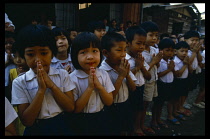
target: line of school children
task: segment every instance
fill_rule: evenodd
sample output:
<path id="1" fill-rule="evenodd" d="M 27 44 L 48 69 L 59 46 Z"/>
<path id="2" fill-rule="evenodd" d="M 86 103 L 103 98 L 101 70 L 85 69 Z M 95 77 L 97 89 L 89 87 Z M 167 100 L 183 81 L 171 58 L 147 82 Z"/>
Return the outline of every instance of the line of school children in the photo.
<path id="1" fill-rule="evenodd" d="M 22 70 L 12 79 L 11 88 L 11 104 L 17 107 L 16 111 L 24 129 L 17 135 L 30 136 L 36 135 L 73 136 L 109 136 L 113 135 L 118 136 L 138 136 L 155 135 L 157 131 L 169 126 L 160 118 L 164 102 L 167 102 L 167 120 L 173 124 L 181 124 L 180 120 L 186 120 L 184 116 L 190 116 L 192 113 L 183 106 L 185 102 L 190 88 L 197 85 L 195 71 L 202 59 L 200 52 L 199 34 L 195 31 L 188 31 L 185 35 L 185 40 L 176 44 L 169 38 L 164 39 L 159 42 L 159 49 L 152 47 L 156 44 L 158 37 L 159 29 L 156 23 L 149 21 L 145 21 L 139 26 L 132 26 L 127 29 L 124 36 L 116 32 L 109 32 L 105 33 L 105 25 L 100 22 L 93 22 L 91 25 L 91 31 L 85 31 L 80 33 L 71 41 L 68 32 L 61 28 L 57 27 L 51 30 L 45 26 L 41 25 L 29 25 L 25 27 L 18 33 L 14 44 L 15 52 L 15 57 L 19 57 L 21 63 L 27 63 L 29 70 L 23 69 L 23 64 L 18 64 L 18 62 L 14 62 L 18 70 Z M 154 102 L 152 108 L 152 119 L 148 128 L 145 124 L 145 119 L 148 106 L 151 102 Z M 6 134 L 6 120 L 5 122 L 5 136 Z M 7 44 L 5 41 L 5 49 Z"/>

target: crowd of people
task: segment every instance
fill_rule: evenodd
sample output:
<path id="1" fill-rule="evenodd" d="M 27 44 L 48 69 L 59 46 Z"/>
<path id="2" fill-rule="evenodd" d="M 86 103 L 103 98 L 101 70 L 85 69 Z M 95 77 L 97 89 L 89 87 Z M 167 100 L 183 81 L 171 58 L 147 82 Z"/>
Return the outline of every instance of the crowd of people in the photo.
<path id="1" fill-rule="evenodd" d="M 30 24 L 24 27 L 15 35 L 15 27 L 5 12 L 5 136 L 13 135 L 24 136 L 42 135 L 45 136 L 86 136 L 142 136 L 155 135 L 157 131 L 163 128 L 169 128 L 169 125 L 161 117 L 163 106 L 167 103 L 167 121 L 176 125 L 180 125 L 187 117 L 192 115 L 190 108 L 192 105 L 185 103 L 189 92 L 199 87 L 199 93 L 193 105 L 204 110 L 205 106 L 205 38 L 201 37 L 198 31 L 190 30 L 182 35 L 164 33 L 160 34 L 159 26 L 154 22 L 150 21 L 146 21 L 138 25 L 128 20 L 125 28 L 122 22 L 117 26 L 117 20 L 113 19 L 110 26 L 107 23 L 107 19 L 99 21 L 92 21 L 87 24 L 86 30 L 81 32 L 72 28 L 64 29 L 53 25 L 49 18 L 48 24 L 44 25 L 39 24 L 34 18 Z M 145 125 L 145 121 L 147 110 L 151 103 L 152 117 L 149 128 Z"/>

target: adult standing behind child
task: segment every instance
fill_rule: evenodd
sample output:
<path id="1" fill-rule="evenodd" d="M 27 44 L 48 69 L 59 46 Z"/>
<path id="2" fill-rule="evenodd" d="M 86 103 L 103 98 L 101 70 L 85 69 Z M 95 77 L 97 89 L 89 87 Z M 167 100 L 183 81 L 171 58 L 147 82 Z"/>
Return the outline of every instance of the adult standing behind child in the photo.
<path id="1" fill-rule="evenodd" d="M 52 29 L 56 43 L 56 46 L 55 46 L 57 50 L 56 50 L 55 54 L 52 59 L 51 62 L 50 66 L 59 69 L 65 69 L 69 74 L 74 70 L 74 66 L 73 66 L 70 54 L 70 51 L 71 41 L 69 37 L 69 33 L 63 29 L 61 28 L 55 27 L 57 28 Z"/>
<path id="2" fill-rule="evenodd" d="M 43 25 L 28 25 L 19 32 L 16 40 L 16 44 L 18 48 L 18 52 L 22 58 L 26 59 L 26 62 L 30 69 L 24 74 L 18 77 L 13 80 L 12 89 L 12 104 L 17 106 L 18 110 L 18 114 L 23 125 L 26 126 L 24 133 L 24 136 L 43 135 L 43 136 L 50 135 L 71 135 L 72 131 L 69 129 L 64 112 L 72 112 L 74 109 L 74 100 L 72 91 L 75 87 L 71 81 L 69 75 L 67 71 L 63 69 L 56 69 L 50 66 L 51 60 L 53 55 L 56 51 L 55 40 L 51 30 Z"/>
<path id="3" fill-rule="evenodd" d="M 113 84 L 114 84 L 115 90 L 111 93 L 113 94 L 114 102 L 111 106 L 108 107 L 110 114 L 111 119 L 110 122 L 111 123 L 110 128 L 111 135 L 115 135 L 119 136 L 122 135 L 122 136 L 127 134 L 131 130 L 132 122 L 131 122 L 133 117 L 129 115 L 131 115 L 131 106 L 128 98 L 130 97 L 130 93 L 128 92 L 132 92 L 135 91 L 136 87 L 135 83 L 136 79 L 132 72 L 130 70 L 130 66 L 129 61 L 125 59 L 126 53 L 126 39 L 121 35 L 115 32 L 108 32 L 102 39 L 101 41 L 103 54 L 106 58 L 102 63 L 100 67 L 100 69 L 107 71 Z"/>
<path id="4" fill-rule="evenodd" d="M 147 34 L 146 33 L 143 29 L 138 26 L 133 26 L 129 28 L 128 28 L 126 32 L 127 46 L 126 61 L 127 59 L 130 65 L 130 69 L 135 76 L 137 80 L 136 83 L 136 90 L 130 93 L 129 95 L 129 99 L 131 102 L 133 113 L 132 112 L 133 118 L 133 135 L 142 136 L 146 136 L 143 132 L 144 128 L 145 130 L 144 123 L 144 109 L 145 105 L 143 99 L 144 90 L 145 82 L 146 79 L 149 80 L 151 79 L 151 75 L 148 70 L 149 69 L 149 65 L 145 62 L 143 57 L 142 54 L 145 48 L 145 43 Z"/>
<path id="5" fill-rule="evenodd" d="M 82 32 L 75 38 L 72 44 L 71 55 L 72 60 L 75 70 L 70 74 L 70 78 L 76 86 L 76 89 L 74 90 L 75 108 L 74 112 L 75 114 L 75 119 L 69 122 L 73 124 L 73 128 L 75 132 L 75 135 L 107 135 L 107 121 L 109 117 L 107 117 L 106 111 L 104 108 L 105 105 L 108 106 L 112 105 L 113 101 L 113 97 L 112 93 L 115 89 L 111 81 L 108 73 L 104 70 L 97 68 L 100 66 L 103 57 L 101 47 L 100 39 L 94 34 L 90 32 Z"/>
<path id="6" fill-rule="evenodd" d="M 144 93 L 144 99 L 145 103 L 144 116 L 145 117 L 147 108 L 149 103 L 153 101 L 153 98 L 158 96 L 157 85 L 158 76 L 157 73 L 157 68 L 159 65 L 159 63 L 162 58 L 162 52 L 156 53 L 156 49 L 153 47 L 154 45 L 157 41 L 158 37 L 159 29 L 156 23 L 151 21 L 144 21 L 140 26 L 146 31 L 147 35 L 145 45 L 145 49 L 142 53 L 143 56 L 145 60 L 150 67 L 148 70 L 149 71 L 151 75 L 151 79 L 150 80 L 146 80 L 145 84 Z M 154 130 L 150 128 L 143 128 L 144 131 L 150 134 L 155 134 Z M 156 116 L 156 112 L 153 104 L 152 109 L 152 116 Z"/>

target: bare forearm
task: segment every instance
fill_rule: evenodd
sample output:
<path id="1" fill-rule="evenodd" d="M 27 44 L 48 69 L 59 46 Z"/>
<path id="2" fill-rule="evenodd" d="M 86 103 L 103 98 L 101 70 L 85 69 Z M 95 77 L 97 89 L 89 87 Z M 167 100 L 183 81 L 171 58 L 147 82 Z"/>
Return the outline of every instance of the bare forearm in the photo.
<path id="1" fill-rule="evenodd" d="M 180 77 L 183 73 L 187 67 L 189 65 L 183 65 L 181 69 L 177 71 L 174 72 L 176 77 Z"/>
<path id="2" fill-rule="evenodd" d="M 113 94 L 113 98 L 115 98 L 118 93 L 121 86 L 124 78 L 122 76 L 118 76 L 118 77 L 115 83 L 114 84 L 115 90 L 111 93 Z"/>
<path id="3" fill-rule="evenodd" d="M 162 72 L 159 72 L 158 75 L 158 77 L 160 77 L 164 76 L 168 73 L 172 71 L 169 69 L 166 70 Z"/>
<path id="4" fill-rule="evenodd" d="M 108 93 L 102 85 L 96 90 L 98 90 L 101 97 L 102 101 L 105 105 L 110 106 L 113 102 L 113 97 L 112 93 Z"/>
<path id="5" fill-rule="evenodd" d="M 136 84 L 135 83 L 130 76 L 129 74 L 126 78 L 126 82 L 129 89 L 129 91 L 134 91 L 136 88 Z"/>
<path id="6" fill-rule="evenodd" d="M 150 80 L 151 79 L 151 75 L 149 71 L 144 67 L 143 66 L 141 70 L 143 74 L 143 75 L 146 80 Z"/>

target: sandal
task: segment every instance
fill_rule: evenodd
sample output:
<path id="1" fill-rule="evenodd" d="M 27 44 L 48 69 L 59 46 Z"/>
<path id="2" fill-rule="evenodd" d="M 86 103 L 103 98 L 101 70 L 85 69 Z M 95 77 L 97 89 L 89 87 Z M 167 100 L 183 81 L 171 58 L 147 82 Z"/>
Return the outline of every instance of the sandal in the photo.
<path id="1" fill-rule="evenodd" d="M 148 127 L 146 128 L 144 128 L 143 131 L 146 135 L 155 135 L 155 131 L 152 131 L 154 130 Z"/>
<path id="2" fill-rule="evenodd" d="M 182 111 L 184 112 L 178 111 L 176 112 L 180 114 L 181 114 L 188 117 L 192 115 L 186 110 Z"/>
<path id="3" fill-rule="evenodd" d="M 167 119 L 169 122 L 175 125 L 180 125 L 180 122 L 175 118 L 173 119 Z"/>
<path id="4" fill-rule="evenodd" d="M 177 115 L 174 115 L 174 117 L 176 117 L 178 119 L 185 121 L 186 120 L 184 116 L 181 114 Z"/>
<path id="5" fill-rule="evenodd" d="M 164 128 L 168 128 L 168 125 L 166 123 L 162 122 L 157 124 L 160 126 L 158 127 Z"/>

